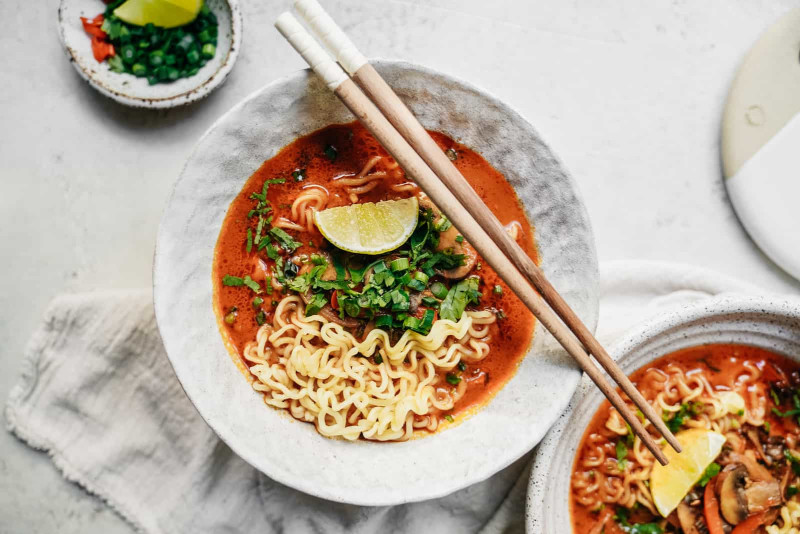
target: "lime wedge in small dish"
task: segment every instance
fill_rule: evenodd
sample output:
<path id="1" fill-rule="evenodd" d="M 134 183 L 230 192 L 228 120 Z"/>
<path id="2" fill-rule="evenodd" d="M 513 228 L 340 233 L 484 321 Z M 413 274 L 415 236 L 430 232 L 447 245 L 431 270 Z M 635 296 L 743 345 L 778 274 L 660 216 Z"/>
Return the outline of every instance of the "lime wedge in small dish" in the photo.
<path id="1" fill-rule="evenodd" d="M 654 504 L 661 515 L 666 518 L 678 505 L 703 475 L 706 469 L 718 456 L 726 439 L 723 435 L 706 429 L 691 429 L 675 434 L 683 450 L 680 454 L 669 447 L 664 451 L 669 463 L 665 467 L 655 461 L 650 478 L 650 488 Z"/>
<path id="2" fill-rule="evenodd" d="M 203 0 L 128 0 L 114 10 L 114 15 L 125 22 L 135 25 L 142 26 L 151 23 L 158 27 L 171 28 L 181 26 L 192 22 L 198 15 L 203 5 Z"/>
<path id="3" fill-rule="evenodd" d="M 325 238 L 338 248 L 349 252 L 372 255 L 382 254 L 398 248 L 409 238 L 416 228 L 419 212 L 418 200 L 415 196 L 407 199 L 357 204 L 327 209 L 315 213 L 314 218 L 316 225 Z"/>

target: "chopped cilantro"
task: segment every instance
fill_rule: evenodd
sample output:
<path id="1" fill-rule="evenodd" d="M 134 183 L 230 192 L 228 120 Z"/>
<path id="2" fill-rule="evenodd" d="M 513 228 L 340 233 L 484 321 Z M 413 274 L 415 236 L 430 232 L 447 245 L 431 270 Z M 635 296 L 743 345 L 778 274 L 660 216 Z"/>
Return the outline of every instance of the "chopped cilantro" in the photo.
<path id="1" fill-rule="evenodd" d="M 629 510 L 622 508 L 617 508 L 616 512 L 613 518 L 620 526 L 625 533 L 630 534 L 663 534 L 663 530 L 657 523 L 647 523 L 631 524 L 629 521 Z"/>
<path id="2" fill-rule="evenodd" d="M 696 402 L 691 402 L 689 403 L 683 403 L 678 411 L 668 418 L 668 414 L 664 414 L 666 423 L 671 432 L 677 432 L 683 425 L 686 420 L 701 413 L 704 407 L 702 403 Z"/>
<path id="3" fill-rule="evenodd" d="M 244 280 L 239 277 L 229 275 L 225 275 L 222 280 L 223 285 L 232 287 L 236 287 L 244 285 Z"/>
<path id="4" fill-rule="evenodd" d="M 261 310 L 256 314 L 255 318 L 258 325 L 261 326 L 266 323 L 266 313 L 262 310 Z"/>
<path id="5" fill-rule="evenodd" d="M 256 293 L 261 293 L 262 289 L 258 282 L 254 281 L 249 275 L 246 275 L 243 280 L 243 285 L 245 285 L 249 288 Z"/>
<path id="6" fill-rule="evenodd" d="M 481 294 L 478 290 L 480 279 L 475 277 L 471 277 L 460 281 L 452 287 L 450 289 L 440 307 L 440 315 L 442 319 L 449 320 L 456 322 L 460 319 L 466 307 L 470 304 L 479 302 Z"/>
<path id="7" fill-rule="evenodd" d="M 271 228 L 269 231 L 271 235 L 275 238 L 286 251 L 291 253 L 303 244 L 295 240 L 281 228 Z"/>
<path id="8" fill-rule="evenodd" d="M 615 449 L 617 461 L 617 466 L 620 471 L 624 471 L 627 466 L 627 460 L 628 450 L 626 445 L 624 441 L 621 440 L 616 442 Z"/>
<path id="9" fill-rule="evenodd" d="M 794 456 L 792 452 L 787 448 L 784 451 L 784 455 L 786 459 L 790 462 L 792 469 L 795 475 L 800 475 L 800 458 Z"/>
<path id="10" fill-rule="evenodd" d="M 462 235 L 458 235 L 455 237 L 455 241 L 460 244 L 464 242 L 464 238 Z"/>
<path id="11" fill-rule="evenodd" d="M 307 304 L 305 312 L 306 316 L 316 315 L 328 302 L 328 298 L 322 293 L 315 293 L 311 298 Z"/>
<path id="12" fill-rule="evenodd" d="M 712 462 L 705 470 L 698 483 L 701 487 L 705 487 L 711 479 L 717 475 L 721 471 L 721 466 L 715 462 Z"/>

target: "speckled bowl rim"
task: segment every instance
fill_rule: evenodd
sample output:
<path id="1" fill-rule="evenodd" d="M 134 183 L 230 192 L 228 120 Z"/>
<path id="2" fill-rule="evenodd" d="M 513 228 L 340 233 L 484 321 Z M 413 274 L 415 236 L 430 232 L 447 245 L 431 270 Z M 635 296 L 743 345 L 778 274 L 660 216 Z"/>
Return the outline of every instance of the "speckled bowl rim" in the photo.
<path id="1" fill-rule="evenodd" d="M 239 0 L 223 0 L 228 4 L 231 15 L 231 45 L 228 55 L 213 75 L 180 94 L 164 98 L 139 98 L 122 93 L 104 85 L 92 75 L 84 70 L 76 59 L 74 51 L 67 44 L 62 13 L 65 4 L 72 0 L 60 0 L 58 11 L 58 32 L 62 47 L 71 64 L 81 77 L 92 87 L 105 96 L 121 104 L 132 107 L 150 109 L 167 109 L 192 103 L 201 100 L 209 95 L 226 81 L 238 58 L 241 49 L 243 29 L 242 15 Z"/>
<path id="2" fill-rule="evenodd" d="M 204 397 L 204 387 L 188 374 L 184 356 L 176 350 L 180 343 L 167 326 L 170 308 L 162 296 L 167 293 L 170 277 L 165 264 L 171 245 L 166 220 L 170 212 L 169 206 L 160 227 L 154 262 L 154 296 L 156 317 L 170 362 L 185 392 L 207 423 L 230 448 L 246 461 L 274 480 L 309 494 L 337 502 L 372 506 L 401 504 L 440 497 L 481 481 L 508 466 L 535 446 L 566 406 L 581 374 L 574 363 L 546 337 L 539 322 L 533 343 L 542 345 L 540 354 L 546 365 L 559 369 L 558 383 L 548 383 L 548 387 L 557 388 L 557 395 L 539 407 L 542 415 L 526 430 L 520 432 L 518 420 L 508 426 L 507 439 L 494 437 L 497 447 L 489 455 L 485 449 L 470 456 L 454 446 L 447 451 L 464 454 L 461 472 L 442 474 L 427 479 L 430 468 L 415 475 L 420 479 L 412 483 L 386 483 L 344 489 L 332 484 L 299 477 L 282 463 L 255 453 L 249 443 L 244 443 L 232 425 L 222 417 L 210 413 L 209 405 L 213 402 Z M 596 327 L 598 302 L 597 261 L 591 227 L 580 193 L 569 175 L 529 123 L 517 112 L 488 93 L 458 79 L 427 68 L 402 61 L 377 59 L 370 62 L 383 74 L 414 75 L 444 83 L 482 99 L 485 105 L 497 107 L 506 124 L 511 121 L 537 139 L 537 147 L 546 152 L 547 160 L 540 164 L 555 166 L 564 185 L 560 192 L 568 197 L 572 206 L 558 215 L 564 216 L 561 232 L 577 231 L 579 235 L 566 237 L 580 256 L 583 266 L 567 261 L 561 266 L 566 281 L 575 282 L 579 273 L 583 277 L 579 289 L 573 288 L 573 307 L 592 331 Z M 198 142 L 172 193 L 169 204 L 180 194 L 181 184 L 193 158 L 202 150 L 203 144 L 214 130 L 262 96 L 280 95 L 284 88 L 302 81 L 312 86 L 320 84 L 306 69 L 276 81 L 253 93 L 215 122 Z M 403 458 L 407 468 L 420 471 L 418 460 L 405 452 L 414 451 L 412 444 L 432 440 L 469 431 L 468 424 L 481 418 L 499 398 L 505 396 L 505 402 L 525 403 L 525 398 L 509 397 L 509 387 L 521 374 L 517 375 L 476 415 L 438 435 L 402 443 L 380 444 L 360 442 L 346 444 L 365 451 L 372 446 L 397 448 L 390 454 Z M 313 426 L 298 422 L 284 416 L 282 420 L 289 424 L 301 425 L 321 440 L 317 456 L 336 456 L 336 448 L 342 440 L 330 440 L 319 436 Z M 235 366 L 224 350 L 220 334 L 215 332 L 220 349 L 214 356 L 226 365 Z M 282 416 L 259 401 L 259 410 Z M 240 374 L 241 385 L 256 395 Z M 209 277 L 208 309 L 211 310 Z M 530 353 L 523 362 L 534 361 Z"/>
<path id="3" fill-rule="evenodd" d="M 631 330 L 608 351 L 627 374 L 672 351 L 709 343 L 734 343 L 776 350 L 800 362 L 800 298 L 776 296 L 736 296 L 727 295 L 710 298 L 698 303 L 689 304 L 650 320 Z M 570 521 L 567 529 L 560 529 L 563 518 L 569 519 L 569 477 L 556 477 L 555 472 L 570 473 L 578 443 L 588 422 L 603 400 L 601 393 L 584 376 L 568 407 L 536 449 L 527 489 L 526 510 L 526 533 L 531 534 L 543 534 L 550 523 L 559 524 L 559 530 L 549 530 L 546 534 L 565 534 L 572 531 Z M 649 348 L 650 355 L 637 358 L 637 353 Z M 798 352 L 787 352 L 786 346 L 792 346 Z M 574 424 L 582 427 L 573 432 Z M 757 332 L 758 325 L 762 325 L 762 331 Z"/>

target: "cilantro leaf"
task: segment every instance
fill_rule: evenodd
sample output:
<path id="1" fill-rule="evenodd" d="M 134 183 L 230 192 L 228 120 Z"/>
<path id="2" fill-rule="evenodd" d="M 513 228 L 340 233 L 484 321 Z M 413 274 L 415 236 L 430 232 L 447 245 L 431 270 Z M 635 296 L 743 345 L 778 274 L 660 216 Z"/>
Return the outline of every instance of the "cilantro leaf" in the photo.
<path id="1" fill-rule="evenodd" d="M 698 483 L 701 487 L 705 487 L 711 479 L 717 475 L 721 471 L 721 466 L 715 462 L 712 462 L 705 470 L 701 478 L 699 479 Z"/>
<path id="2" fill-rule="evenodd" d="M 472 277 L 460 281 L 450 288 L 440 307 L 440 316 L 442 319 L 449 320 L 456 322 L 460 319 L 464 311 L 469 304 L 478 302 L 481 295 L 478 291 L 480 279 L 476 277 Z"/>
<path id="3" fill-rule="evenodd" d="M 307 304 L 305 312 L 305 316 L 311 316 L 317 314 L 328 302 L 328 298 L 322 293 L 315 293 L 311 298 Z"/>
<path id="4" fill-rule="evenodd" d="M 262 290 L 260 285 L 248 275 L 246 275 L 243 280 L 243 284 L 249 288 L 256 293 L 261 293 Z"/>
<path id="5" fill-rule="evenodd" d="M 232 287 L 236 287 L 244 285 L 244 280 L 239 277 L 229 275 L 225 275 L 222 280 L 222 284 L 226 286 Z"/>
<path id="6" fill-rule="evenodd" d="M 615 446 L 615 450 L 617 461 L 617 466 L 620 471 L 624 471 L 627 466 L 627 460 L 628 450 L 626 444 L 621 440 L 617 441 Z"/>
<path id="7" fill-rule="evenodd" d="M 283 229 L 279 228 L 271 228 L 269 232 L 280 244 L 287 252 L 291 253 L 303 244 L 295 240 L 287 233 Z"/>

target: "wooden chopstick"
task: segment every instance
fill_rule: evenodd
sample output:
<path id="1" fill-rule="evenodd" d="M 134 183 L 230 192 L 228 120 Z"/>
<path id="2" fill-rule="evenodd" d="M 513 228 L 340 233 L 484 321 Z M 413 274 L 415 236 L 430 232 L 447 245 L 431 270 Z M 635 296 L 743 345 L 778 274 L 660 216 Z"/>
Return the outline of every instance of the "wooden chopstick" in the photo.
<path id="1" fill-rule="evenodd" d="M 541 269 L 508 234 L 500 222 L 481 200 L 463 176 L 430 136 L 414 116 L 370 63 L 366 63 L 351 76 L 414 149 L 433 170 L 520 271 L 537 289 L 548 304 L 563 321 L 658 431 L 677 452 L 682 451 L 679 442 L 656 412 L 548 280 Z"/>
<path id="2" fill-rule="evenodd" d="M 680 444 L 664 422 L 548 280 L 541 269 L 508 234 L 503 226 L 482 201 L 455 166 L 439 148 L 417 119 L 316 0 L 296 0 L 294 5 L 352 78 L 452 192 L 460 202 L 495 241 L 521 272 L 537 289 L 549 305 L 621 388 L 674 449 L 680 453 Z"/>
<path id="3" fill-rule="evenodd" d="M 283 13 L 276 22 L 276 27 L 348 108 L 428 195 L 522 301 L 590 377 L 661 464 L 666 465 L 666 457 L 640 420 L 627 406 L 617 391 L 593 363 L 581 344 L 550 308 L 485 230 L 465 208 L 434 172 L 359 88 L 336 64 L 290 13 Z"/>

